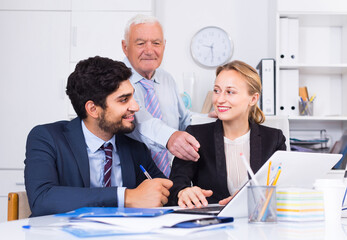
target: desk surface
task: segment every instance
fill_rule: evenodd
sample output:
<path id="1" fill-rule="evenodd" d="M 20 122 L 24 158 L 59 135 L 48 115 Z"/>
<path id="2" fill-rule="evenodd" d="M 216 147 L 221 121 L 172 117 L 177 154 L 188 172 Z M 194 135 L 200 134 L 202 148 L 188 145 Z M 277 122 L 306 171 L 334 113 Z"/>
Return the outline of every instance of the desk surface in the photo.
<path id="1" fill-rule="evenodd" d="M 284 239 L 289 240 L 293 239 L 297 240 L 298 239 L 309 240 L 307 239 L 324 240 L 347 240 L 347 218 L 342 219 L 341 224 L 326 224 L 322 222 L 294 223 L 280 222 L 273 224 L 248 224 L 247 218 L 235 219 L 235 221 L 231 227 L 226 229 L 212 230 L 204 232 L 195 233 L 191 235 L 184 236 L 184 239 L 216 239 L 221 240 L 226 239 L 231 240 L 238 239 L 242 240 L 247 239 L 275 240 Z M 31 240 L 64 239 L 68 240 L 73 239 L 81 239 L 62 231 L 58 229 L 54 230 L 40 229 L 23 229 L 22 225 L 45 225 L 56 222 L 63 221 L 64 218 L 49 216 L 42 217 L 39 217 L 8 222 L 0 223 L 0 235 L 1 239 Z M 149 235 L 130 235 L 126 236 L 116 236 L 119 239 L 177 239 L 177 236 Z M 96 239 L 114 239 L 115 236 L 108 236 L 110 237 L 85 238 L 89 240 Z"/>

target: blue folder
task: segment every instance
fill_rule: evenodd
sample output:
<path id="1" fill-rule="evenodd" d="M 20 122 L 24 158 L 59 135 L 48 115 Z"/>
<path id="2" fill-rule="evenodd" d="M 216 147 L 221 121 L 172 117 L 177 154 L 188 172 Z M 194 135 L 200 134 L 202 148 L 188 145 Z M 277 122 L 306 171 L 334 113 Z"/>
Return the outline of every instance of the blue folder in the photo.
<path id="1" fill-rule="evenodd" d="M 73 218 L 80 217 L 153 217 L 162 215 L 168 213 L 173 212 L 173 209 L 161 208 L 128 208 L 106 207 L 83 207 L 85 208 L 80 208 L 70 212 L 57 214 L 54 216 L 65 217 L 75 217 Z"/>

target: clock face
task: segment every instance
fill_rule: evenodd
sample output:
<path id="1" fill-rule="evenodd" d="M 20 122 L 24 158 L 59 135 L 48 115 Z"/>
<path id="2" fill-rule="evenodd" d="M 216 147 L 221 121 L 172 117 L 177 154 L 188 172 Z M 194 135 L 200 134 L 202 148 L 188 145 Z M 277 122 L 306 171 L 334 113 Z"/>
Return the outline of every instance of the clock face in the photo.
<path id="1" fill-rule="evenodd" d="M 233 45 L 230 37 L 222 28 L 212 26 L 203 28 L 196 33 L 192 39 L 191 44 L 191 53 L 193 58 L 198 64 L 202 66 L 211 68 L 219 66 L 227 62 L 231 58 L 233 51 Z"/>

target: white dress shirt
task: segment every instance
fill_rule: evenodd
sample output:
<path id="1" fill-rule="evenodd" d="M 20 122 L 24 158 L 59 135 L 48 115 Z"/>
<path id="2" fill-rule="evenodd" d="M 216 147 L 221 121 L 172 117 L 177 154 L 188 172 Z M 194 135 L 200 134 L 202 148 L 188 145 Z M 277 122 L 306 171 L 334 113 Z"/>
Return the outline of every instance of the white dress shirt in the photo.
<path id="1" fill-rule="evenodd" d="M 246 183 L 248 179 L 248 175 L 247 170 L 241 158 L 240 154 L 242 152 L 249 164 L 250 162 L 250 130 L 244 135 L 239 137 L 233 140 L 227 139 L 229 138 L 224 137 L 224 142 L 226 162 L 227 174 L 227 181 L 228 189 L 231 196 L 242 187 Z"/>
<path id="2" fill-rule="evenodd" d="M 82 130 L 84 135 L 87 147 L 87 152 L 89 160 L 90 176 L 90 187 L 103 187 L 104 166 L 106 162 L 106 157 L 104 151 L 100 147 L 106 143 L 105 141 L 99 138 L 89 131 L 82 120 L 81 122 L 82 126 Z M 120 160 L 115 143 L 115 134 L 110 140 L 106 142 L 112 144 L 113 148 L 112 155 L 112 161 L 111 182 L 111 186 L 117 186 L 118 203 L 118 207 L 124 207 L 124 203 L 125 187 L 123 187 L 121 167 Z"/>
<path id="3" fill-rule="evenodd" d="M 163 116 L 162 120 L 153 117 L 145 108 L 145 97 L 146 91 L 139 81 L 143 79 L 143 77 L 133 69 L 132 70 L 133 74 L 130 79 L 131 83 L 135 90 L 134 97 L 140 107 L 139 111 L 135 113 L 135 118 L 136 128 L 129 136 L 137 140 L 146 144 L 149 149 L 157 152 L 165 148 L 169 139 L 174 132 L 178 130 L 184 131 L 191 122 L 191 113 L 185 106 L 177 89 L 176 83 L 171 75 L 163 69 L 157 68 L 151 80 L 154 80 L 154 89 L 159 102 L 160 108 Z M 128 67 L 132 68 L 129 60 L 127 58 L 123 61 Z"/>

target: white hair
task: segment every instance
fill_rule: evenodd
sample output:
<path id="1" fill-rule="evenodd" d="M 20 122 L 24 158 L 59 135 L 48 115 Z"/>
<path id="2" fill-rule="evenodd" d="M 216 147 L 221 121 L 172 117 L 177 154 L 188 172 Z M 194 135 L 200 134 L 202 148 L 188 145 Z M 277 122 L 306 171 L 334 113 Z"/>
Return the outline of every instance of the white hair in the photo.
<path id="1" fill-rule="evenodd" d="M 131 25 L 135 25 L 145 23 L 158 23 L 162 29 L 163 31 L 163 28 L 159 21 L 156 17 L 151 15 L 137 14 L 128 21 L 125 28 L 124 35 L 124 39 L 126 43 L 127 44 L 128 44 L 129 38 L 129 33 Z"/>

